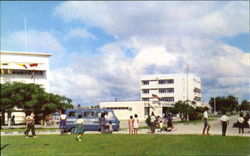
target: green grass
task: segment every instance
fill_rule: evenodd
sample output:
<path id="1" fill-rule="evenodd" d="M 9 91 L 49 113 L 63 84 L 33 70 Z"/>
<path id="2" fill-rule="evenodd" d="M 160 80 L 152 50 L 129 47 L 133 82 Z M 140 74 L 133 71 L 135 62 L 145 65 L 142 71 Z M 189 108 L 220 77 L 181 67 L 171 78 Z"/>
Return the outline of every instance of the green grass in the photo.
<path id="1" fill-rule="evenodd" d="M 24 132 L 26 129 L 26 127 L 22 128 L 13 128 L 5 129 L 1 129 L 1 132 Z M 59 128 L 35 128 L 35 131 L 43 131 L 58 130 L 59 132 Z"/>
<path id="2" fill-rule="evenodd" d="M 26 155 L 31 156 L 97 156 L 137 156 L 152 156 L 175 155 L 246 155 L 250 154 L 250 137 L 216 136 L 186 135 L 154 135 L 150 134 L 144 135 L 125 135 L 119 134 L 111 135 L 91 134 L 83 135 L 83 141 L 81 142 L 75 141 L 76 135 L 68 135 L 64 136 L 56 135 L 41 135 L 37 138 L 29 138 L 27 139 L 23 136 L 1 136 L 1 155 L 8 156 L 22 156 Z"/>

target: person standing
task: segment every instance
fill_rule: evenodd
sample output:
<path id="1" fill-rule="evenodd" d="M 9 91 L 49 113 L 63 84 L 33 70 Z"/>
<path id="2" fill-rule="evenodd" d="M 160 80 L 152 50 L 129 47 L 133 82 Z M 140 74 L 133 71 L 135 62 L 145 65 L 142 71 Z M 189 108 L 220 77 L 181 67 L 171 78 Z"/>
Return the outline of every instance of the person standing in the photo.
<path id="1" fill-rule="evenodd" d="M 129 134 L 133 134 L 133 116 L 131 115 L 129 120 L 128 120 Z"/>
<path id="2" fill-rule="evenodd" d="M 243 113 L 240 113 L 238 120 L 239 132 L 240 135 L 242 133 L 243 135 L 244 131 L 244 123 L 243 125 L 244 122 Z"/>
<path id="3" fill-rule="evenodd" d="M 138 115 L 136 114 L 134 115 L 133 124 L 134 134 L 137 134 L 139 126 L 139 124 Z"/>
<path id="4" fill-rule="evenodd" d="M 14 114 L 11 118 L 11 125 L 15 125 L 15 116 Z"/>
<path id="5" fill-rule="evenodd" d="M 172 115 L 173 114 L 169 113 L 167 123 L 167 131 L 172 131 L 174 127 L 173 126 L 173 120 Z"/>
<path id="6" fill-rule="evenodd" d="M 229 125 L 229 119 L 226 115 L 226 112 L 223 112 L 223 114 L 220 119 L 220 120 L 222 127 L 222 136 L 225 136 L 226 134 L 227 129 L 227 125 Z"/>
<path id="7" fill-rule="evenodd" d="M 113 130 L 112 123 L 111 119 L 109 122 L 108 128 L 109 126 L 109 134 L 112 134 Z"/>
<path id="8" fill-rule="evenodd" d="M 76 122 L 76 130 L 77 136 L 76 140 L 81 141 L 82 141 L 82 138 L 80 138 L 83 134 L 84 133 L 84 129 L 83 126 L 84 120 L 82 119 L 82 115 L 78 115 L 78 118 Z"/>
<path id="9" fill-rule="evenodd" d="M 101 117 L 99 119 L 99 127 L 101 131 L 102 134 L 105 134 L 106 127 L 106 123 L 105 114 L 103 113 L 101 113 Z"/>
<path id="10" fill-rule="evenodd" d="M 67 115 L 65 114 L 65 110 L 62 110 L 62 114 L 60 116 L 60 121 L 59 128 L 61 131 L 60 130 L 61 134 L 61 135 L 65 134 L 66 130 L 66 123 Z"/>
<path id="11" fill-rule="evenodd" d="M 28 136 L 30 129 L 32 132 L 32 137 L 34 138 L 38 137 L 35 135 L 35 125 L 34 116 L 35 116 L 33 113 L 29 114 L 28 115 L 26 118 L 26 129 L 25 134 L 26 138 L 30 137 Z"/>
<path id="12" fill-rule="evenodd" d="M 205 135 L 205 130 L 206 131 L 208 132 L 206 134 L 209 135 L 210 125 L 208 122 L 208 107 L 205 107 L 205 110 L 203 114 L 203 120 L 204 126 L 202 134 Z"/>
<path id="13" fill-rule="evenodd" d="M 150 118 L 150 119 L 151 133 L 155 133 L 156 123 L 156 115 L 155 117 L 154 112 L 152 112 Z"/>

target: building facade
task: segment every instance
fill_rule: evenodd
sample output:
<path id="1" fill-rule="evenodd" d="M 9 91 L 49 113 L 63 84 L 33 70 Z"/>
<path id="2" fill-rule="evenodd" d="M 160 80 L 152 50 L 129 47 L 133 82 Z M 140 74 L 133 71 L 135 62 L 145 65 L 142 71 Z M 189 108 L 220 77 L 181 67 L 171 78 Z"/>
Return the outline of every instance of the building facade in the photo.
<path id="1" fill-rule="evenodd" d="M 201 82 L 199 77 L 193 74 L 168 74 L 164 75 L 148 75 L 142 76 L 141 81 L 141 100 L 144 101 L 151 101 L 155 98 L 152 98 L 152 94 L 160 98 L 160 101 L 164 101 L 166 102 L 173 103 L 173 104 L 179 101 L 187 101 L 185 100 L 194 101 L 198 105 L 200 105 L 201 101 Z"/>
<path id="2" fill-rule="evenodd" d="M 2 51 L 0 52 L 1 58 L 1 62 L 0 66 L 1 72 L 0 83 L 2 84 L 6 82 L 13 82 L 15 81 L 27 83 L 33 83 L 40 84 L 47 91 L 49 91 L 48 73 L 49 71 L 49 58 L 52 54 L 42 53 L 38 53 L 16 52 L 12 52 Z"/>
<path id="3" fill-rule="evenodd" d="M 0 68 L 1 72 L 0 81 L 1 84 L 8 82 L 14 82 L 14 81 L 26 83 L 33 83 L 40 84 L 48 93 L 49 91 L 49 80 L 48 82 L 49 76 L 48 74 L 49 70 L 49 58 L 52 54 L 42 53 L 20 52 L 1 51 L 0 54 Z M 25 115 L 21 110 L 16 110 L 16 112 L 11 114 L 11 115 L 15 115 L 16 123 L 22 123 Z M 7 120 L 8 118 L 5 113 L 5 119 Z"/>
<path id="4" fill-rule="evenodd" d="M 161 116 L 168 111 L 168 108 L 174 106 L 176 102 L 189 100 L 190 101 L 194 101 L 195 103 L 190 102 L 190 105 L 195 106 L 193 107 L 199 106 L 203 106 L 203 103 L 201 101 L 202 96 L 201 93 L 201 81 L 199 77 L 194 74 L 170 74 L 164 75 L 145 75 L 141 77 L 141 89 L 140 87 L 141 96 L 139 101 L 122 101 L 104 102 L 100 102 L 100 108 L 112 109 L 116 115 L 120 120 L 124 120 L 128 119 L 130 115 L 138 114 L 139 119 L 144 120 L 149 115 L 153 112 L 157 115 Z"/>

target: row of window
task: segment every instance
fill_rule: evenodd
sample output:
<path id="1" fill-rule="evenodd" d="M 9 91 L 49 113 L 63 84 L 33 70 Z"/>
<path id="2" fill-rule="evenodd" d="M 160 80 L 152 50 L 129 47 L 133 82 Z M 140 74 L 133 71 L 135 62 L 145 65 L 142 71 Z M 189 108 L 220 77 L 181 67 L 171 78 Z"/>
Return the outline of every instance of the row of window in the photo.
<path id="1" fill-rule="evenodd" d="M 44 75 L 45 73 L 45 71 L 38 71 L 24 70 L 17 70 L 5 69 L 1 69 L 1 74 L 10 74 L 25 75 L 30 75 L 34 74 L 35 75 Z"/>
<path id="2" fill-rule="evenodd" d="M 160 90 L 159 88 L 159 93 L 173 93 L 174 92 L 174 88 L 161 88 Z M 142 89 L 142 93 L 147 94 L 151 91 L 148 89 Z"/>
<path id="3" fill-rule="evenodd" d="M 97 111 L 83 111 L 85 112 L 77 111 L 73 111 L 69 113 L 69 117 L 78 117 L 78 115 L 82 115 L 84 117 L 101 117 L 101 113 L 103 112 Z M 105 115 L 106 113 L 108 118 L 112 118 L 113 116 L 112 112 L 105 112 L 104 111 Z"/>
<path id="4" fill-rule="evenodd" d="M 197 93 L 201 93 L 201 89 L 196 88 L 195 87 L 193 91 Z"/>
<path id="5" fill-rule="evenodd" d="M 127 110 L 132 111 L 132 108 L 130 107 L 105 107 L 105 109 L 119 110 Z"/>
<path id="6" fill-rule="evenodd" d="M 195 97 L 194 100 L 197 101 L 201 101 L 201 97 Z"/>
<path id="7" fill-rule="evenodd" d="M 160 100 L 161 101 L 173 102 L 174 101 L 174 97 L 161 97 Z M 142 98 L 142 101 L 149 101 L 151 99 L 149 98 Z"/>
<path id="8" fill-rule="evenodd" d="M 173 84 L 174 83 L 174 79 L 169 79 L 165 80 L 158 80 L 158 84 Z M 149 85 L 150 81 L 146 80 L 143 80 L 142 83 L 142 85 Z"/>

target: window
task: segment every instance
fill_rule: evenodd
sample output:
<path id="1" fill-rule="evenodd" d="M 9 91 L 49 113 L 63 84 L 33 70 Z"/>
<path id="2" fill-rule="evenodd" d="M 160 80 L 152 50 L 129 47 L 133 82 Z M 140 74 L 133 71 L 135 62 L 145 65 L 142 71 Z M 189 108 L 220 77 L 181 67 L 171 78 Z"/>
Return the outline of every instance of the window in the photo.
<path id="1" fill-rule="evenodd" d="M 162 96 L 161 101 L 165 101 L 172 102 L 174 101 L 174 97 L 163 97 Z"/>
<path id="2" fill-rule="evenodd" d="M 199 97 L 195 97 L 194 100 L 197 101 L 201 101 L 201 98 Z"/>
<path id="3" fill-rule="evenodd" d="M 149 115 L 149 107 L 144 107 L 144 115 Z"/>
<path id="4" fill-rule="evenodd" d="M 158 83 L 161 84 L 166 84 L 167 82 L 167 80 L 159 80 Z"/>
<path id="5" fill-rule="evenodd" d="M 201 93 L 201 89 L 196 88 L 195 87 L 193 91 L 196 93 Z"/>
<path id="6" fill-rule="evenodd" d="M 142 101 L 149 101 L 149 98 L 142 98 Z"/>
<path id="7" fill-rule="evenodd" d="M 168 82 L 166 83 L 170 84 L 174 83 L 174 80 L 172 79 L 170 79 L 166 81 Z"/>
<path id="8" fill-rule="evenodd" d="M 142 81 L 142 85 L 149 85 L 149 81 Z"/>
<path id="9" fill-rule="evenodd" d="M 159 89 L 159 93 L 166 93 L 167 91 L 167 89 L 163 88 L 165 89 Z"/>
<path id="10" fill-rule="evenodd" d="M 167 88 L 167 92 L 169 93 L 173 93 L 174 92 L 174 88 Z"/>
<path id="11" fill-rule="evenodd" d="M 86 111 L 82 114 L 84 114 L 84 117 L 95 117 L 96 115 L 97 114 L 93 111 Z"/>
<path id="12" fill-rule="evenodd" d="M 142 89 L 142 93 L 146 93 L 145 94 L 149 93 L 149 89 Z"/>

